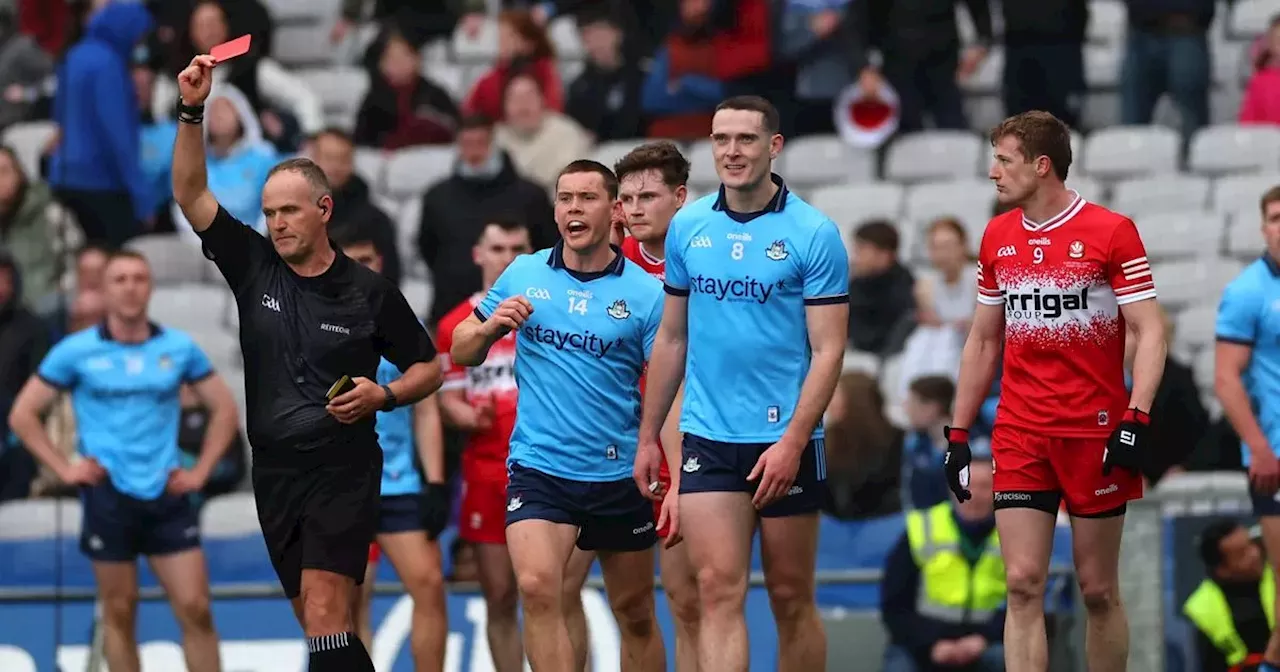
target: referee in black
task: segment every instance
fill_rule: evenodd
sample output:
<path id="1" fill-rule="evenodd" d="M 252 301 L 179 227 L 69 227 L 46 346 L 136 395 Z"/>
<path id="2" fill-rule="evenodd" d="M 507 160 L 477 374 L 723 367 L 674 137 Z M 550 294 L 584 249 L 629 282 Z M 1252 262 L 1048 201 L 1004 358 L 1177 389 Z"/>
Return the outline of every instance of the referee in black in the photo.
<path id="1" fill-rule="evenodd" d="M 326 236 L 333 202 L 323 171 L 308 159 L 290 159 L 273 168 L 264 187 L 262 202 L 269 232 L 269 241 L 231 216 L 208 190 L 202 124 L 203 104 L 210 92 L 215 60 L 202 54 L 179 74 L 179 125 L 172 166 L 174 197 L 234 293 L 240 316 L 240 339 L 245 362 L 248 432 L 253 451 L 252 475 L 259 519 L 271 561 L 308 639 L 311 672 L 374 672 L 372 661 L 354 631 L 353 608 L 376 529 L 383 457 L 375 430 L 375 412 L 417 402 L 439 388 L 442 375 L 431 340 L 401 294 L 389 281 L 347 258 Z M 399 367 L 404 376 L 385 387 L 375 382 L 380 356 Z M 347 390 L 329 400 L 330 389 L 347 377 Z"/>

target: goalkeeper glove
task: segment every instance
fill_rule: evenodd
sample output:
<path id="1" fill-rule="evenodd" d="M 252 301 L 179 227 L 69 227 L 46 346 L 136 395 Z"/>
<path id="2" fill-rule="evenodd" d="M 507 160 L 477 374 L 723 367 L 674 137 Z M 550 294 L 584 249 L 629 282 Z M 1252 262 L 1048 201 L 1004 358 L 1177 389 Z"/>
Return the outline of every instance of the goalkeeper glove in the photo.
<path id="1" fill-rule="evenodd" d="M 1144 461 L 1150 418 L 1149 414 L 1133 408 L 1126 411 L 1118 425 L 1109 438 L 1103 457 L 1103 476 L 1109 476 L 1113 468 L 1119 467 L 1128 470 L 1135 475 L 1139 473 Z"/>
<path id="2" fill-rule="evenodd" d="M 944 434 L 948 443 L 945 456 L 945 470 L 948 486 L 959 502 L 964 502 L 973 497 L 968 489 L 970 477 L 970 465 L 972 458 L 969 442 L 969 433 L 967 429 L 945 427 Z"/>
<path id="3" fill-rule="evenodd" d="M 446 485 L 440 484 L 426 483 L 423 488 L 421 504 L 421 518 L 424 529 L 431 540 L 437 539 L 448 524 L 450 509 L 449 493 Z"/>

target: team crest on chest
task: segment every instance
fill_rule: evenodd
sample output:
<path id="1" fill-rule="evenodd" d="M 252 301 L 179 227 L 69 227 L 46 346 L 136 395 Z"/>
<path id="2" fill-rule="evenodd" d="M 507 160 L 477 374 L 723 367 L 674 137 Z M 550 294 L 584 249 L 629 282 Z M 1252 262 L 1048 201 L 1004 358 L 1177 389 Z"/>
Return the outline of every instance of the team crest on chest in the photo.
<path id="1" fill-rule="evenodd" d="M 625 300 L 619 299 L 611 304 L 607 309 L 607 312 L 611 318 L 620 320 L 629 318 L 631 314 Z"/>
<path id="2" fill-rule="evenodd" d="M 1085 247 L 1083 242 L 1079 240 L 1075 240 L 1070 243 L 1068 250 L 1068 257 L 1075 259 L 1081 259 L 1084 255 Z"/>
<path id="3" fill-rule="evenodd" d="M 771 261 L 780 261 L 785 259 L 790 255 L 783 240 L 775 240 L 766 250 L 766 255 Z"/>

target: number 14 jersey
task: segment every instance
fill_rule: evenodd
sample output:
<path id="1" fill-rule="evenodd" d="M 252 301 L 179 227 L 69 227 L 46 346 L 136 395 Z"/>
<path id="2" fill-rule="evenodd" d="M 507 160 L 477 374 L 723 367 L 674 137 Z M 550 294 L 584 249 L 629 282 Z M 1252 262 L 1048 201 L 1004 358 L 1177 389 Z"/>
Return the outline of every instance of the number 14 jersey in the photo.
<path id="1" fill-rule="evenodd" d="M 1004 362 L 996 424 L 1030 430 L 1054 437 L 1107 436 L 1119 421 L 1128 401 L 1123 365 L 1126 327 L 1119 306 L 1157 297 L 1144 246 L 1132 220 L 1087 201 L 1075 193 L 1073 202 L 1062 213 L 1039 224 L 1026 219 L 1021 208 L 1002 214 L 989 222 L 980 245 L 977 276 L 979 303 L 1005 307 Z"/>

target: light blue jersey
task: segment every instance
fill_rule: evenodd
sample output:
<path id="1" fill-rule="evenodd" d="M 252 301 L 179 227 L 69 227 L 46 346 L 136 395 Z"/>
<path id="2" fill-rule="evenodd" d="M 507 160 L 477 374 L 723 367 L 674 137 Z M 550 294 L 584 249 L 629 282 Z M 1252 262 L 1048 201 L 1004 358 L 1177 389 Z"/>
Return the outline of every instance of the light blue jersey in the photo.
<path id="1" fill-rule="evenodd" d="M 688 334 L 685 393 L 680 430 L 706 439 L 731 443 L 771 443 L 780 439 L 792 418 L 811 359 L 805 306 L 848 302 L 849 259 L 839 231 L 830 219 L 789 191 L 779 176 L 772 176 L 780 190 L 763 212 L 746 214 L 727 211 L 723 189 L 679 210 L 671 224 L 666 241 L 666 292 L 688 298 Z M 822 438 L 823 430 L 819 423 L 811 438 Z"/>
<path id="2" fill-rule="evenodd" d="M 70 335 L 53 347 L 42 362 L 37 374 L 45 383 L 70 392 L 77 428 L 79 453 L 97 460 L 107 472 L 115 489 L 138 499 L 154 500 L 163 494 L 170 472 L 180 466 L 178 436 L 181 411 L 179 389 L 182 384 L 201 381 L 214 373 L 208 358 L 186 333 L 153 325 L 150 338 L 141 344 L 123 343 L 113 340 L 105 326 L 97 326 Z"/>
<path id="3" fill-rule="evenodd" d="M 385 497 L 416 494 L 420 493 L 422 488 L 421 477 L 414 465 L 416 444 L 413 426 L 414 405 L 402 405 L 388 412 L 379 411 L 376 416 L 376 429 L 384 458 L 384 465 L 381 484 L 381 495 Z M 400 378 L 403 372 L 384 358 L 380 361 L 375 378 L 380 385 L 385 385 Z"/>
<path id="4" fill-rule="evenodd" d="M 561 243 L 554 248 L 518 257 L 504 272 L 474 311 L 479 319 L 487 319 L 502 301 L 513 296 L 526 296 L 535 309 L 518 333 L 514 370 L 518 388 L 517 419 L 511 439 L 508 465 L 515 464 L 560 478 L 588 482 L 608 482 L 630 477 L 634 461 L 640 413 L 639 381 L 659 326 L 663 301 L 662 283 L 621 255 L 602 273 L 579 274 L 564 268 Z"/>
<path id="5" fill-rule="evenodd" d="M 1280 266 L 1268 256 L 1264 256 L 1249 266 L 1225 288 L 1219 307 L 1216 323 L 1216 340 L 1252 346 L 1252 355 L 1244 376 L 1244 383 L 1252 402 L 1253 409 L 1264 435 L 1270 443 L 1273 450 L 1280 454 Z M 1250 464 L 1250 448 L 1242 444 L 1242 459 L 1245 466 Z"/>

